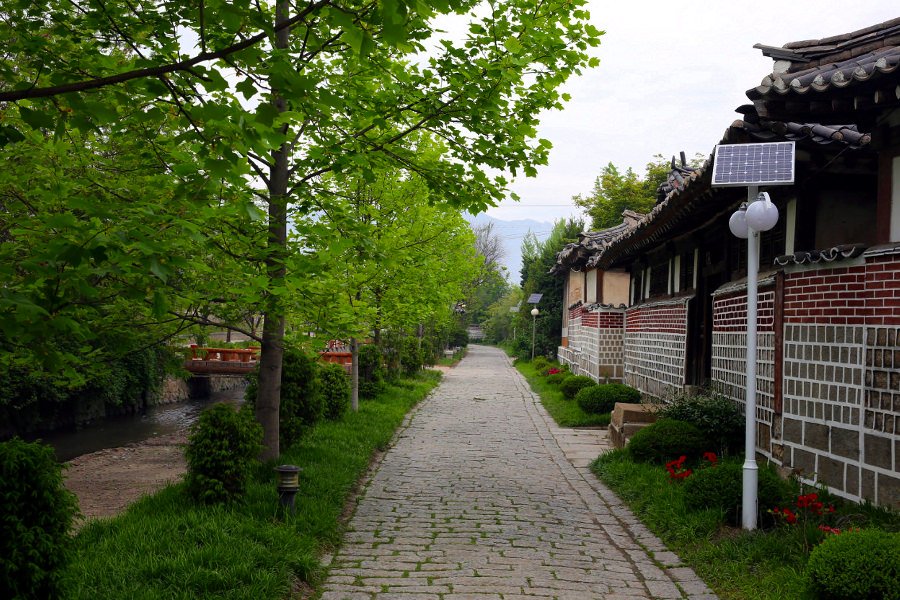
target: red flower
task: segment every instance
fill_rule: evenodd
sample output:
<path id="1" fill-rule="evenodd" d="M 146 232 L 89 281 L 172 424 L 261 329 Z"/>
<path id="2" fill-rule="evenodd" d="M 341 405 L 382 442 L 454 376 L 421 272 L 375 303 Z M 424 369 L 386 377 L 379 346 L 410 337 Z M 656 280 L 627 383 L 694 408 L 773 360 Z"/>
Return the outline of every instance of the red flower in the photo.
<path id="1" fill-rule="evenodd" d="M 548 370 L 548 375 L 552 375 L 557 374 L 561 372 L 560 369 L 556 368 L 552 368 Z"/>
<path id="2" fill-rule="evenodd" d="M 789 509 L 785 508 L 782 512 L 786 522 L 790 524 L 795 524 L 797 521 L 797 515 Z"/>
<path id="3" fill-rule="evenodd" d="M 835 535 L 839 535 L 841 532 L 841 530 L 837 528 L 833 528 L 825 525 L 820 525 L 819 524 L 818 529 L 826 533 L 834 534 Z"/>
<path id="4" fill-rule="evenodd" d="M 703 458 L 710 462 L 713 467 L 717 464 L 717 457 L 715 453 L 711 452 L 704 452 L 703 454 Z"/>
<path id="5" fill-rule="evenodd" d="M 683 455 L 679 459 L 668 462 L 665 466 L 671 480 L 682 480 L 691 475 L 692 473 L 691 469 L 682 470 L 687 457 Z"/>

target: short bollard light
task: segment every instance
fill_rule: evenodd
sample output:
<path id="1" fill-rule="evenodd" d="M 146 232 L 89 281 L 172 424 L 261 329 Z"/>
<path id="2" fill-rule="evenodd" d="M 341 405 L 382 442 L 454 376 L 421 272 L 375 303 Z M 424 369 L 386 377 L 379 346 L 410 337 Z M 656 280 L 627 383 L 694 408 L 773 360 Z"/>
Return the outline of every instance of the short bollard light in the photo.
<path id="1" fill-rule="evenodd" d="M 279 477 L 278 488 L 280 502 L 283 507 L 290 510 L 292 514 L 295 512 L 295 497 L 299 489 L 299 474 L 302 468 L 292 465 L 281 465 L 274 468 Z"/>

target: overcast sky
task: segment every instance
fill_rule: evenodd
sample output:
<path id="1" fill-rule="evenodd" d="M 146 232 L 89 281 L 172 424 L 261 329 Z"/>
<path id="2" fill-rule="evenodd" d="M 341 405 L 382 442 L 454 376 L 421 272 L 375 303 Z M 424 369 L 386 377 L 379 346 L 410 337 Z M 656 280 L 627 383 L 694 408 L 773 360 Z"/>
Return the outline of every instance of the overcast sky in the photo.
<path id="1" fill-rule="evenodd" d="M 755 0 L 750 11 L 743 8 L 747 3 L 726 1 L 689 2 L 685 3 L 639 0 L 612 3 L 593 0 L 590 9 L 593 24 L 606 32 L 595 52 L 602 63 L 565 86 L 572 98 L 564 110 L 543 114 L 540 135 L 554 143 L 549 165 L 539 169 L 537 178 L 519 178 L 510 188 L 522 197 L 519 203 L 507 201 L 487 212 L 499 219 L 535 219 L 543 222 L 580 214 L 570 199 L 578 193 L 589 193 L 603 166 L 610 162 L 622 167 L 631 167 L 641 174 L 654 153 L 669 157 L 684 149 L 690 158 L 697 152 L 709 154 L 738 114 L 733 110 L 749 101 L 744 94 L 771 72 L 772 61 L 752 46 L 757 42 L 777 47 L 789 42 L 827 37 L 853 31 L 900 16 L 900 4 L 892 0 Z"/>

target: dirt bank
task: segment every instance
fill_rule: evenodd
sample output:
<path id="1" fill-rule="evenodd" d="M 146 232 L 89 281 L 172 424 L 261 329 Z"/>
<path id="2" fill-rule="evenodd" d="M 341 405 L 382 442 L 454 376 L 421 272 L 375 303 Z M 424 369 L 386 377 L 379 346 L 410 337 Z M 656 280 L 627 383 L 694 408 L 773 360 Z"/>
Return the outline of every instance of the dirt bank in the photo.
<path id="1" fill-rule="evenodd" d="M 102 450 L 78 457 L 67 463 L 65 474 L 66 486 L 77 495 L 84 520 L 94 518 L 115 516 L 136 500 L 159 489 L 168 483 L 178 481 L 185 472 L 184 447 L 188 432 L 182 431 L 177 433 L 153 438 L 123 447 Z"/>

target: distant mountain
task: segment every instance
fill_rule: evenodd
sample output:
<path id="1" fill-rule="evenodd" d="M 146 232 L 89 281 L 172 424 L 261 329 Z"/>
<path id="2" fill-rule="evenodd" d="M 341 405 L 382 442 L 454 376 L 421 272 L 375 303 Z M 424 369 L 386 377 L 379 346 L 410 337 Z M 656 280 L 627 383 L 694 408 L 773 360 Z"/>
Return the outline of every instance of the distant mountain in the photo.
<path id="1" fill-rule="evenodd" d="M 508 280 L 512 283 L 517 284 L 521 283 L 522 256 L 521 251 L 522 241 L 528 232 L 532 232 L 541 240 L 546 239 L 551 231 L 553 223 L 528 219 L 508 221 L 494 218 L 483 213 L 473 217 L 468 214 L 463 215 L 471 225 L 483 225 L 487 223 L 493 223 L 495 232 L 500 236 L 503 242 L 504 256 L 502 263 L 508 270 Z"/>

